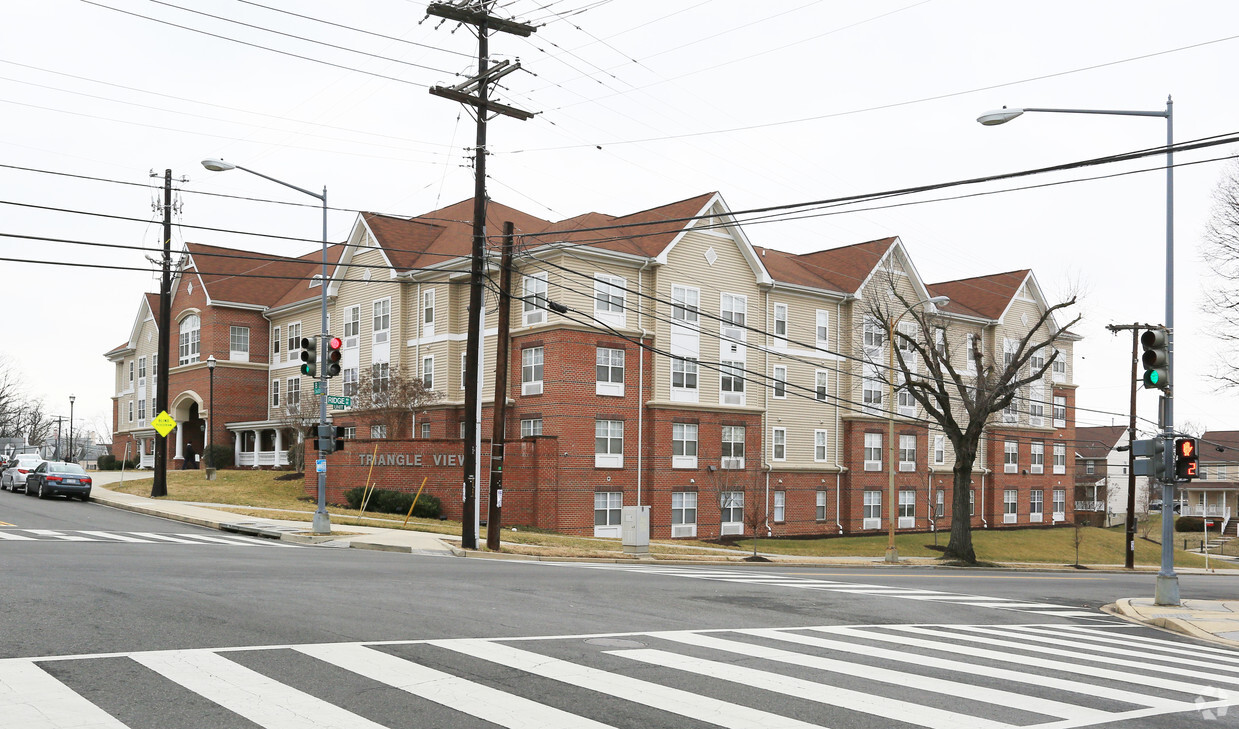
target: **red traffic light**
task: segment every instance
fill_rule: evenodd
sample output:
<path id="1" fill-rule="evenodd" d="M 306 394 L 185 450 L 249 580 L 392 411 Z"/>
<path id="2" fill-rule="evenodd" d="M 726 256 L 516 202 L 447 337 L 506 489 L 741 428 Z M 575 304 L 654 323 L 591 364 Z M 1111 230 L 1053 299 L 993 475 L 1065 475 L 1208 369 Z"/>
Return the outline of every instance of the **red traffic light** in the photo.
<path id="1" fill-rule="evenodd" d="M 327 377 L 334 377 L 340 374 L 342 354 L 340 350 L 344 341 L 339 337 L 331 336 L 327 340 L 327 348 L 325 354 L 325 360 L 324 369 Z"/>
<path id="2" fill-rule="evenodd" d="M 342 339 L 338 337 L 329 337 L 328 345 L 329 349 L 334 350 L 339 350 L 342 346 Z"/>

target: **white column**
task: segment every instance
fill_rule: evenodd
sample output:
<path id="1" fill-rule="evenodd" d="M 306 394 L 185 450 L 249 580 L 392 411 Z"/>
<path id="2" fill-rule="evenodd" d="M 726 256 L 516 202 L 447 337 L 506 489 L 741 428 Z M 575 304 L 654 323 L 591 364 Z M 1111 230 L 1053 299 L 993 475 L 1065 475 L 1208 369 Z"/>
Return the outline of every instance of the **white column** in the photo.
<path id="1" fill-rule="evenodd" d="M 282 428 L 275 428 L 275 450 L 278 456 L 279 451 L 283 450 L 282 441 Z"/>
<path id="2" fill-rule="evenodd" d="M 242 448 L 243 432 L 236 432 L 234 435 L 234 465 L 238 468 L 241 464 L 241 452 Z"/>
<path id="3" fill-rule="evenodd" d="M 261 434 L 259 430 L 252 430 L 248 432 L 252 432 L 254 441 L 253 460 L 253 467 L 258 469 L 259 465 L 258 460 L 259 460 L 258 455 L 261 451 Z"/>
<path id="4" fill-rule="evenodd" d="M 186 422 L 178 422 L 176 429 L 176 445 L 174 458 L 179 459 L 183 459 L 184 435 L 184 429 L 187 424 Z"/>

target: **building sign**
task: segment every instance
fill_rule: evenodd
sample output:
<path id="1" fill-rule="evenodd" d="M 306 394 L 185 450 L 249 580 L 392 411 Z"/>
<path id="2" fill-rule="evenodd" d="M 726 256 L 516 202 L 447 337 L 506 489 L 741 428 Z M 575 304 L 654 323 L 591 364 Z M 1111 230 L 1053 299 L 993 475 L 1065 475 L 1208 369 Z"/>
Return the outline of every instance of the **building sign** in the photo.
<path id="1" fill-rule="evenodd" d="M 363 454 L 358 454 L 358 461 L 360 466 L 403 466 L 412 467 L 433 466 L 456 467 L 463 466 L 463 455 L 459 454 L 383 454 L 379 455 Z"/>

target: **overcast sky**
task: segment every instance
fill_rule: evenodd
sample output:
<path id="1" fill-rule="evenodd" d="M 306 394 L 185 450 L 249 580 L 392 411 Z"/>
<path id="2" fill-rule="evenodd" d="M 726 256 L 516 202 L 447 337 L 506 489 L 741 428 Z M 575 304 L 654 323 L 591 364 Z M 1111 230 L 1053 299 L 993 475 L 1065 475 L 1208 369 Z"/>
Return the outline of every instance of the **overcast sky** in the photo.
<path id="1" fill-rule="evenodd" d="M 716 190 L 735 211 L 998 174 L 1155 147 L 1165 143 L 1166 122 L 1158 118 L 1031 113 L 998 128 L 976 124 L 978 114 L 1002 106 L 1161 111 L 1173 94 L 1176 142 L 1239 132 L 1239 100 L 1233 76 L 1239 54 L 1239 2 L 901 0 L 787 1 L 514 0 L 499 12 L 539 27 L 533 37 L 492 36 L 492 60 L 519 59 L 524 69 L 505 77 L 498 99 L 539 115 L 528 121 L 500 118 L 490 125 L 489 191 L 493 200 L 554 220 L 592 211 L 621 215 Z M 97 266 L 93 268 L 0 261 L 0 306 L 12 335 L 3 354 L 35 395 L 67 415 L 69 394 L 76 394 L 78 426 L 110 418 L 114 370 L 101 355 L 127 339 L 143 292 L 159 290 L 148 256 L 160 246 L 160 188 L 164 169 L 183 179 L 174 238 L 286 254 L 312 252 L 321 232 L 316 200 L 242 172 L 208 173 L 198 161 L 217 156 L 314 191 L 328 187 L 331 241 L 344 239 L 359 209 L 414 216 L 472 196 L 474 182 L 465 151 L 474 141 L 474 123 L 459 104 L 428 94 L 429 86 L 456 84 L 476 71 L 476 38 L 466 29 L 425 18 L 425 2 L 373 0 L 345 3 L 310 0 L 21 0 L 6 3 L 0 28 L 0 257 Z M 754 244 L 798 253 L 899 235 L 929 283 L 1032 267 L 1051 298 L 1081 294 L 1075 378 L 1082 425 L 1126 423 L 1131 337 L 1110 335 L 1105 324 L 1164 321 L 1165 177 L 1160 156 L 1131 163 L 890 200 L 822 216 L 745 226 Z M 1200 312 L 1201 292 L 1213 285 L 1199 248 L 1215 185 L 1234 160 L 1181 165 L 1176 171 L 1176 423 L 1239 430 L 1239 399 L 1209 382 L 1218 349 Z M 942 201 L 927 200 L 1146 169 L 1150 172 Z M 1178 164 L 1230 157 L 1239 147 L 1225 146 L 1175 156 Z M 145 251 L 33 241 L 15 235 L 137 246 Z M 214 232 L 210 228 L 303 237 L 308 243 Z M 1155 422 L 1156 396 L 1140 394 L 1139 415 Z M 302 208 L 204 193 L 308 204 Z"/>

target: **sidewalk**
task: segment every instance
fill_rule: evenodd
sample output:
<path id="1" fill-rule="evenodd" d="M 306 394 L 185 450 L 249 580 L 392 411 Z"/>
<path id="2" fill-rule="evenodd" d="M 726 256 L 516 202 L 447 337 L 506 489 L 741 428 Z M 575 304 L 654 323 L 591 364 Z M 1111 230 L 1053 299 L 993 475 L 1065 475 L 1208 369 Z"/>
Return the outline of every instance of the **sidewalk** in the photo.
<path id="1" fill-rule="evenodd" d="M 199 504 L 150 498 L 111 491 L 105 486 L 120 479 L 116 472 L 91 472 L 95 479 L 91 498 L 101 504 L 219 530 L 321 546 L 357 548 L 427 555 L 524 560 L 552 559 L 556 561 L 574 560 L 561 555 L 552 558 L 506 553 L 471 553 L 449 543 L 452 539 L 441 534 L 355 525 L 341 526 L 329 536 L 312 535 L 308 521 L 252 518 Z M 1152 598 L 1124 598 L 1102 610 L 1132 621 L 1239 649 L 1239 601 L 1182 600 L 1178 607 L 1155 606 Z M 779 565 L 815 565 L 876 567 L 885 565 L 883 558 L 782 557 L 766 554 L 772 561 L 764 563 L 737 562 L 733 552 L 729 554 L 728 564 Z M 900 561 L 903 566 L 939 566 L 933 558 L 905 558 Z M 1049 565 L 1004 564 L 1012 570 L 1044 571 L 1055 569 Z M 612 559 L 590 559 L 586 561 L 633 562 L 631 558 L 618 556 Z M 1093 569 L 1127 572 L 1119 566 L 1094 565 Z M 1181 569 L 1180 572 L 1201 573 L 1205 570 Z M 710 562 L 698 556 L 689 563 Z"/>

